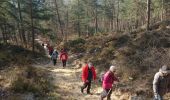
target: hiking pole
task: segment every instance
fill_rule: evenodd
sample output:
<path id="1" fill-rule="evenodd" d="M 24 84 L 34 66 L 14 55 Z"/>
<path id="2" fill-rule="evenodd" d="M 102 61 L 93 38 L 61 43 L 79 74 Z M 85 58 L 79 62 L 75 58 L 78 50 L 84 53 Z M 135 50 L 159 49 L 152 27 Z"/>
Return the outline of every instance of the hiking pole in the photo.
<path id="1" fill-rule="evenodd" d="M 110 88 L 108 94 L 107 92 L 107 97 L 109 95 L 112 90 L 112 88 Z"/>
<path id="2" fill-rule="evenodd" d="M 116 89 L 117 85 L 116 83 L 115 86 L 112 86 L 112 88 L 110 88 L 108 94 L 107 92 L 107 97 L 113 89 L 113 87 L 115 87 Z"/>

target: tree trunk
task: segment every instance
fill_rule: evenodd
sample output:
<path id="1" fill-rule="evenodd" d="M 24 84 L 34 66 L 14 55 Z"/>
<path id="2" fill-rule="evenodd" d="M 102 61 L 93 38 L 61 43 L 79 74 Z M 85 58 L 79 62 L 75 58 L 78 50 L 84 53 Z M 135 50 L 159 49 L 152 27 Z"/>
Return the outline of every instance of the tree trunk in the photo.
<path id="1" fill-rule="evenodd" d="M 117 31 L 119 31 L 119 0 L 118 0 L 118 4 L 117 11 L 117 24 L 116 22 Z"/>
<path id="2" fill-rule="evenodd" d="M 20 0 L 17 0 L 18 4 L 18 8 L 19 16 L 19 24 L 20 22 L 19 26 L 19 30 L 21 30 L 20 33 L 22 35 L 22 39 L 25 45 L 26 45 L 26 39 L 24 30 L 23 26 L 23 22 L 21 10 L 20 5 Z"/>
<path id="3" fill-rule="evenodd" d="M 1 31 L 2 29 L 2 34 L 3 42 L 5 43 L 6 42 L 5 39 L 5 32 L 3 27 L 2 25 Z"/>
<path id="4" fill-rule="evenodd" d="M 80 23 L 80 13 L 78 9 L 78 14 L 77 17 L 78 21 L 77 25 L 78 27 L 77 32 L 78 30 L 78 36 L 80 37 L 81 36 Z M 80 3 L 80 1 L 78 0 L 78 7 L 79 9 Z"/>
<path id="5" fill-rule="evenodd" d="M 96 0 L 95 5 L 95 35 L 98 31 L 98 20 L 97 7 L 97 0 Z"/>
<path id="6" fill-rule="evenodd" d="M 66 25 L 67 31 L 65 35 L 65 40 L 67 43 L 67 38 L 69 31 L 68 27 L 69 29 L 69 18 L 68 7 L 67 8 L 67 16 L 66 14 L 67 18 L 67 24 Z"/>
<path id="7" fill-rule="evenodd" d="M 34 37 L 35 39 L 34 35 L 34 31 L 33 18 L 33 13 L 32 0 L 30 0 L 30 14 L 31 22 L 31 26 L 32 38 L 32 50 L 34 55 L 34 50 L 35 52 L 34 47 Z"/>
<path id="8" fill-rule="evenodd" d="M 163 21 L 164 17 L 164 0 L 162 0 L 162 2 L 160 3 L 162 3 L 161 16 L 161 21 Z"/>
<path id="9" fill-rule="evenodd" d="M 147 28 L 145 29 L 149 30 L 150 26 L 150 10 L 151 0 L 147 0 Z"/>
<path id="10" fill-rule="evenodd" d="M 165 17 L 165 21 L 166 20 L 170 19 L 170 1 L 169 0 L 165 0 L 164 2 L 165 8 L 164 6 L 165 11 L 164 9 L 165 13 L 165 15 L 164 13 Z"/>
<path id="11" fill-rule="evenodd" d="M 58 21 L 60 26 L 60 30 L 63 37 L 64 35 L 63 29 L 62 25 L 59 12 L 58 5 L 56 0 L 54 0 L 56 8 L 56 14 L 57 12 Z"/>

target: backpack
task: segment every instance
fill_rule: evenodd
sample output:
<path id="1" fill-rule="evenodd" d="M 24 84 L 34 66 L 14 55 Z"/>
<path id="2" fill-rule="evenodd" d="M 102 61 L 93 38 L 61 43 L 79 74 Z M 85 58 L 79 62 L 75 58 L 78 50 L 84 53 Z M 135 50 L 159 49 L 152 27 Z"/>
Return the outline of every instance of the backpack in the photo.
<path id="1" fill-rule="evenodd" d="M 62 59 L 66 60 L 67 57 L 66 56 L 68 55 L 64 54 L 62 55 Z"/>
<path id="2" fill-rule="evenodd" d="M 102 72 L 100 75 L 100 77 L 99 82 L 103 82 L 104 78 L 104 76 L 106 72 Z"/>
<path id="3" fill-rule="evenodd" d="M 52 59 L 54 59 L 58 58 L 58 52 L 56 51 L 57 52 L 53 52 L 52 55 Z"/>

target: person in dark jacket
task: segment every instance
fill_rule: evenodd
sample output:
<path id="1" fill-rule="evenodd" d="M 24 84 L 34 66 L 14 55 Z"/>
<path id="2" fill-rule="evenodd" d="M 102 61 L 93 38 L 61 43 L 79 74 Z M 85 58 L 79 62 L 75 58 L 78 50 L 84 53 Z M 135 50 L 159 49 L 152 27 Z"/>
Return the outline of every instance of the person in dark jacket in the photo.
<path id="1" fill-rule="evenodd" d="M 51 56 L 52 62 L 53 60 L 53 65 L 55 66 L 57 62 L 58 54 L 57 50 L 54 50 Z"/>
<path id="2" fill-rule="evenodd" d="M 62 61 L 63 67 L 63 68 L 66 67 L 67 59 L 68 61 L 68 56 L 67 52 L 63 49 L 60 54 L 60 60 Z"/>
<path id="3" fill-rule="evenodd" d="M 164 66 L 161 66 L 163 67 L 158 70 L 160 71 L 156 73 L 154 77 L 153 84 L 154 99 L 155 100 L 163 100 L 163 95 L 167 93 L 168 91 L 169 93 L 170 87 L 169 88 L 170 82 L 170 78 L 169 74 L 170 72 L 165 64 Z"/>
<path id="4" fill-rule="evenodd" d="M 96 78 L 96 74 L 95 67 L 91 64 L 93 63 L 89 63 L 85 65 L 82 69 L 82 76 L 83 86 L 81 88 L 81 92 L 83 93 L 85 88 L 87 88 L 87 94 L 90 94 L 91 85 L 91 81 L 95 80 Z"/>

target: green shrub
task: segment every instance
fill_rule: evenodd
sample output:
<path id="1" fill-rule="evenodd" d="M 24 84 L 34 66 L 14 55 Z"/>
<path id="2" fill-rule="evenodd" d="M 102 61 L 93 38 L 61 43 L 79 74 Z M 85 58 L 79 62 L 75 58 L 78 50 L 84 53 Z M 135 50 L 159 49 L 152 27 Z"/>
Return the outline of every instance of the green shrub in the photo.
<path id="1" fill-rule="evenodd" d="M 80 38 L 78 38 L 78 39 L 70 41 L 66 44 L 65 48 L 69 48 L 71 51 L 76 53 L 85 52 L 85 50 L 84 45 L 86 41 L 84 39 Z"/>
<path id="2" fill-rule="evenodd" d="M 16 92 L 20 93 L 24 93 L 31 92 L 38 95 L 45 95 L 50 91 L 50 87 L 52 86 L 47 76 L 48 76 L 46 71 L 42 70 L 29 66 L 30 67 L 25 68 L 21 73 L 20 71 L 20 75 L 19 73 L 17 77 L 12 83 L 12 85 L 11 89 Z"/>
<path id="3" fill-rule="evenodd" d="M 85 40 L 81 38 L 78 38 L 78 39 L 70 41 L 69 44 L 69 46 L 73 47 L 77 45 L 81 45 L 85 44 Z"/>
<path id="4" fill-rule="evenodd" d="M 128 35 L 124 35 L 119 37 L 118 37 L 114 44 L 114 47 L 121 47 L 127 44 L 129 40 L 130 37 Z"/>

